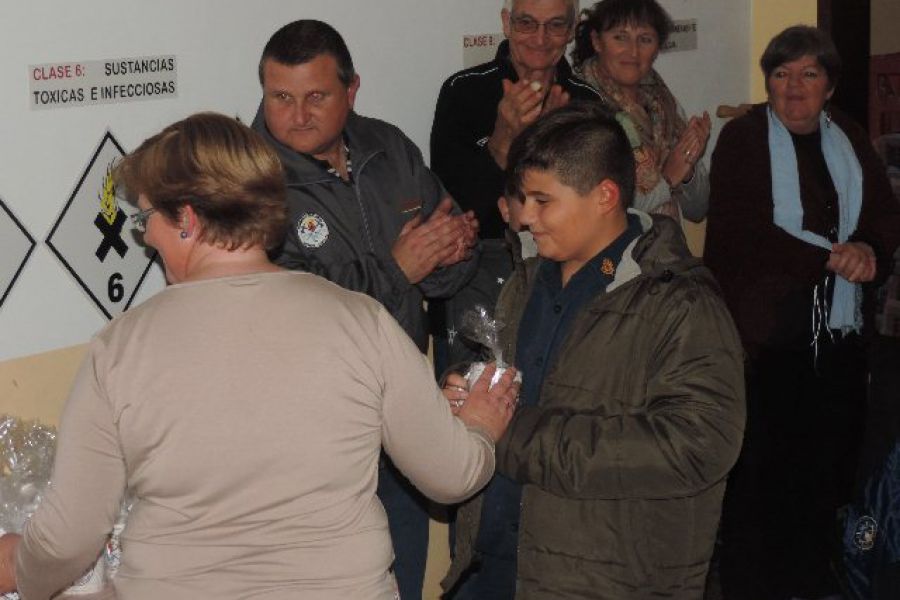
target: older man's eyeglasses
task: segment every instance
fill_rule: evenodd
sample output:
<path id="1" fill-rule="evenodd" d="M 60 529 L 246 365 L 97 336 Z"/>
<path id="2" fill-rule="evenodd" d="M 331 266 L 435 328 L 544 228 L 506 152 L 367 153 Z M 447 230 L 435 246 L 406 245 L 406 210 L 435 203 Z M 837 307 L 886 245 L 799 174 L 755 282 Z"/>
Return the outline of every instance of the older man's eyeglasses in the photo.
<path id="1" fill-rule="evenodd" d="M 147 221 L 149 218 L 157 209 L 152 207 L 145 210 L 140 211 L 130 216 L 132 224 L 140 233 L 146 233 Z"/>
<path id="2" fill-rule="evenodd" d="M 570 28 L 570 22 L 568 19 L 558 18 L 544 22 L 540 22 L 528 16 L 511 16 L 510 20 L 513 31 L 523 34 L 532 34 L 537 32 L 542 25 L 547 35 L 558 37 L 568 35 Z"/>

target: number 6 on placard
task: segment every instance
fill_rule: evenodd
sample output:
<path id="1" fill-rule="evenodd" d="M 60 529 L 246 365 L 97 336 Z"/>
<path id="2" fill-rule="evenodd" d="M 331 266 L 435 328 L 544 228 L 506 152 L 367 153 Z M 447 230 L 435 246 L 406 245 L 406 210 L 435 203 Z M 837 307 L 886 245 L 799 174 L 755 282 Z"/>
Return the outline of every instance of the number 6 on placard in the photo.
<path id="1" fill-rule="evenodd" d="M 124 287 L 121 283 L 123 276 L 119 273 L 113 273 L 108 280 L 108 296 L 111 302 L 119 302 L 124 298 L 125 292 Z"/>

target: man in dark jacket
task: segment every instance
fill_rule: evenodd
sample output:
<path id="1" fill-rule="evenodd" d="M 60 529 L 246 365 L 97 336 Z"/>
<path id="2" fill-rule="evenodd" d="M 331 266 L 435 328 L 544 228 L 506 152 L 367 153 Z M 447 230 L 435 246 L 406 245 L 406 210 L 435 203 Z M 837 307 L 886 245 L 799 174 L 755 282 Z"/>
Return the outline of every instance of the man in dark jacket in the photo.
<path id="1" fill-rule="evenodd" d="M 497 447 L 497 474 L 485 492 L 460 508 L 455 558 L 444 584 L 454 598 L 648 600 L 652 598 L 700 600 L 719 521 L 726 476 L 739 453 L 744 421 L 742 351 L 735 328 L 709 271 L 690 255 L 677 222 L 627 209 L 634 195 L 634 162 L 627 136 L 615 120 L 596 106 L 570 105 L 546 115 L 523 132 L 510 149 L 507 200 L 522 203 L 517 221 L 533 233 L 540 256 L 519 264 L 501 293 L 495 317 L 508 325 L 501 333 L 502 351 L 523 374 L 519 409 Z"/>
<path id="2" fill-rule="evenodd" d="M 457 295 L 445 302 L 429 305 L 436 345 L 436 364 L 438 368 L 474 357 L 463 336 L 457 335 L 462 314 L 477 304 L 492 308 L 505 280 L 512 270 L 512 258 L 504 243 L 504 226 L 496 205 L 498 197 L 502 195 L 507 153 L 514 137 L 540 115 L 573 99 L 601 102 L 598 93 L 586 83 L 576 78 L 563 54 L 574 33 L 577 8 L 576 0 L 506 0 L 500 16 L 506 40 L 500 45 L 495 60 L 455 73 L 443 83 L 437 102 L 430 142 L 432 168 L 464 210 L 473 210 L 479 221 L 482 253 L 477 274 Z M 446 358 L 441 353 L 442 342 L 447 345 Z"/>
<path id="3" fill-rule="evenodd" d="M 451 296 L 474 272 L 473 247 L 476 243 L 477 222 L 471 214 L 462 215 L 437 179 L 425 166 L 418 148 L 394 126 L 352 112 L 359 81 L 346 45 L 336 30 L 321 21 L 303 20 L 288 24 L 273 35 L 263 51 L 259 71 L 264 96 L 252 127 L 276 149 L 284 165 L 288 186 L 288 205 L 291 227 L 277 262 L 288 268 L 315 272 L 346 288 L 368 294 L 383 304 L 424 352 L 428 343 L 422 299 Z M 420 598 L 427 552 L 428 522 L 424 498 L 389 464 L 380 470 L 378 492 L 387 512 L 396 558 L 394 567 L 403 600 Z"/>
<path id="4" fill-rule="evenodd" d="M 876 317 L 876 332 L 870 340 L 868 394 L 866 410 L 866 421 L 853 500 L 848 509 L 843 540 L 843 561 L 849 589 L 853 598 L 872 600 L 892 600 L 900 597 L 900 487 L 900 405 L 897 401 L 900 396 L 900 307 L 900 247 L 893 254 L 893 270 L 881 290 L 882 297 Z"/>

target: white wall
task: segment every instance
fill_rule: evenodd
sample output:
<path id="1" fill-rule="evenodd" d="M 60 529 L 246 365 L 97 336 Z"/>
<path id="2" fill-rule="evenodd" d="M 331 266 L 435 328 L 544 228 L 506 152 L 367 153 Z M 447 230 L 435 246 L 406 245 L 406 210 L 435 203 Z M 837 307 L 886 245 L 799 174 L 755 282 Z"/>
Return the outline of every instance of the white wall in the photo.
<path id="1" fill-rule="evenodd" d="M 127 151 L 170 122 L 200 110 L 214 110 L 252 120 L 260 95 L 255 69 L 262 46 L 278 26 L 298 18 L 318 18 L 332 23 L 346 38 L 362 80 L 357 110 L 398 124 L 425 152 L 437 92 L 443 79 L 462 66 L 462 34 L 498 32 L 500 0 L 259 0 L 255 2 L 232 0 L 87 0 L 63 2 L 5 2 L 0 28 L 4 49 L 0 56 L 0 197 L 39 243 L 0 311 L 0 360 L 82 343 L 107 320 L 43 243 L 105 132 L 109 129 Z M 750 97 L 746 68 L 749 50 L 749 0 L 667 0 L 662 2 L 676 19 L 699 19 L 699 50 L 663 55 L 657 65 L 688 113 L 714 109 L 721 102 L 739 103 Z M 28 65 L 59 62 L 174 54 L 178 62 L 178 98 L 38 111 L 29 109 Z M 140 300 L 160 289 L 165 282 L 155 268 L 137 296 Z"/>
<path id="2" fill-rule="evenodd" d="M 707 163 L 719 131 L 724 122 L 715 117 L 715 108 L 722 103 L 734 105 L 750 101 L 750 81 L 746 66 L 750 58 L 750 29 L 751 15 L 750 0 L 659 0 L 675 20 L 698 19 L 698 46 L 696 51 L 671 52 L 661 54 L 655 65 L 688 115 L 697 114 L 707 109 L 713 121 L 713 132 L 705 159 Z"/>

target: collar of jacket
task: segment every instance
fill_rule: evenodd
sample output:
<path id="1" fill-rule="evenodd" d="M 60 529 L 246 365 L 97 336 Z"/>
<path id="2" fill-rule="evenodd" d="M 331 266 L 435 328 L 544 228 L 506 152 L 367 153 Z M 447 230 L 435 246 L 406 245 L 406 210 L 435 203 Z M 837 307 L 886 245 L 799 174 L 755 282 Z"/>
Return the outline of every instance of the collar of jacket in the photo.
<path id="1" fill-rule="evenodd" d="M 335 176 L 324 169 L 308 155 L 298 152 L 286 146 L 272 136 L 266 125 L 261 102 L 251 128 L 259 133 L 276 151 L 283 165 L 288 185 L 309 185 L 309 184 L 335 181 Z M 385 151 L 381 142 L 362 125 L 363 118 L 351 111 L 348 115 L 343 132 L 346 137 L 353 162 L 353 169 L 355 176 L 359 175 L 367 162 L 373 157 Z"/>
<path id="2" fill-rule="evenodd" d="M 703 266 L 702 260 L 692 256 L 679 226 L 672 218 L 660 215 L 651 215 L 638 210 L 629 208 L 627 213 L 639 216 L 643 234 L 631 242 L 624 252 L 622 260 L 618 266 L 613 280 L 606 289 L 606 294 L 641 276 L 651 278 L 663 283 L 668 283 L 677 276 Z M 539 266 L 543 258 L 537 257 L 524 260 L 524 272 L 527 288 L 531 289 Z M 514 235 L 506 238 L 513 244 Z"/>
<path id="3" fill-rule="evenodd" d="M 505 242 L 511 253 L 514 266 L 518 266 L 524 262 L 522 255 L 522 245 L 517 233 L 508 227 L 504 231 Z"/>
<path id="4" fill-rule="evenodd" d="M 508 79 L 514 83 L 519 80 L 518 75 L 514 68 L 510 59 L 509 46 L 509 40 L 505 39 L 498 47 L 495 59 L 500 68 L 500 75 L 502 79 Z M 554 79 L 557 84 L 573 78 L 573 72 L 564 55 L 563 55 L 557 63 L 555 69 Z"/>
<path id="5" fill-rule="evenodd" d="M 644 233 L 633 241 L 625 251 L 613 281 L 607 288 L 608 293 L 641 275 L 667 283 L 676 276 L 703 265 L 702 260 L 692 256 L 688 248 L 679 224 L 669 217 L 658 215 L 652 215 L 633 209 L 628 209 L 629 213 L 637 215 L 640 219 Z"/>
<path id="6" fill-rule="evenodd" d="M 522 279 L 522 280 L 529 289 L 529 297 L 530 295 L 530 289 L 533 283 L 533 276 L 536 271 L 532 267 L 538 264 L 538 257 L 533 257 L 525 260 L 522 255 L 522 245 L 517 233 L 508 227 L 504 231 L 506 245 L 512 255 L 513 273 Z M 529 266 L 529 262 L 534 263 Z"/>

